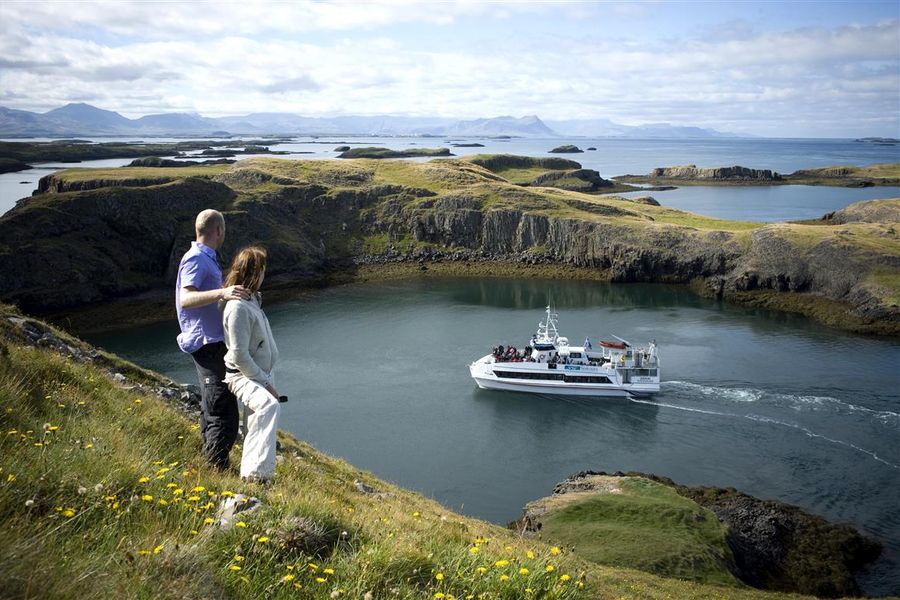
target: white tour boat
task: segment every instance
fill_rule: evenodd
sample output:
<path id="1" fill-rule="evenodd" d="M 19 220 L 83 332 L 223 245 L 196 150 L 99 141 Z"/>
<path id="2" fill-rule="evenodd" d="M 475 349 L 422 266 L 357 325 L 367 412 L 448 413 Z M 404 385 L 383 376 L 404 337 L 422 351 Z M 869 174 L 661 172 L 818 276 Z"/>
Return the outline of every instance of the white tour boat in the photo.
<path id="1" fill-rule="evenodd" d="M 500 346 L 470 365 L 470 374 L 480 388 L 557 395 L 608 396 L 649 396 L 659 391 L 660 383 L 658 349 L 654 340 L 645 348 L 633 348 L 629 342 L 615 336 L 616 342 L 600 341 L 596 350 L 587 338 L 584 346 L 570 346 L 567 338 L 559 336 L 557 328 L 558 316 L 547 306 L 545 321 L 540 322 L 536 333 L 522 352 L 511 346 Z"/>

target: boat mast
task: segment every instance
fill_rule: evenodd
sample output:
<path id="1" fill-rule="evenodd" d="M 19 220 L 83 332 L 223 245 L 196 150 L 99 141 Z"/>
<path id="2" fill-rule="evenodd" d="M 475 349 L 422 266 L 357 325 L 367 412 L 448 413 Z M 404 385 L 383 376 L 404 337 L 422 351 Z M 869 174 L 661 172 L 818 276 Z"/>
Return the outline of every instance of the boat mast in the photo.
<path id="1" fill-rule="evenodd" d="M 558 314 L 552 312 L 551 306 L 549 304 L 546 308 L 546 321 L 539 322 L 538 335 L 538 339 L 549 341 L 556 343 L 559 338 L 557 326 Z"/>

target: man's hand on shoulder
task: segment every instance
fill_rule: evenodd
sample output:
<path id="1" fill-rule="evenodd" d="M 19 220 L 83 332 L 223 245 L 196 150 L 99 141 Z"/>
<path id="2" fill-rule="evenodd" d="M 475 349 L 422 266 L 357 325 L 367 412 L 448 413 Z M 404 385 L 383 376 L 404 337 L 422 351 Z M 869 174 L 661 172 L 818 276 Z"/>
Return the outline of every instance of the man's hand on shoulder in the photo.
<path id="1" fill-rule="evenodd" d="M 250 298 L 250 293 L 242 286 L 236 285 L 221 289 L 221 300 L 246 300 Z"/>

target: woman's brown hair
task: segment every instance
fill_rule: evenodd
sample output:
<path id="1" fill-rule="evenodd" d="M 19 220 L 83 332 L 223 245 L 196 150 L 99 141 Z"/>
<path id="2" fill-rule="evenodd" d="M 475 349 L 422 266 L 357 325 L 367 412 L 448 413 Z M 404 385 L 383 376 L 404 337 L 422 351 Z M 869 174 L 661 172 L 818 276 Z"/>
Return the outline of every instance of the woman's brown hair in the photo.
<path id="1" fill-rule="evenodd" d="M 240 285 L 252 293 L 259 291 L 266 266 L 267 254 L 265 249 L 259 246 L 248 246 L 241 249 L 235 257 L 225 280 L 224 287 Z"/>

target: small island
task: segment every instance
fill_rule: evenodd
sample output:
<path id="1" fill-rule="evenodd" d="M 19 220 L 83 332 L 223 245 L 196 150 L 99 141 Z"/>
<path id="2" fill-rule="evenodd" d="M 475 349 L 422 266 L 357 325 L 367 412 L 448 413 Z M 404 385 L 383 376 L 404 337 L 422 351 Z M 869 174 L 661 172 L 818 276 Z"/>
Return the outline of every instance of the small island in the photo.
<path id="1" fill-rule="evenodd" d="M 583 153 L 583 150 L 574 145 L 562 145 L 548 151 L 550 153 Z"/>
<path id="2" fill-rule="evenodd" d="M 339 154 L 338 158 L 354 159 L 358 158 L 383 159 L 421 157 L 441 157 L 454 156 L 448 148 L 420 148 L 401 150 L 393 150 L 381 147 L 362 147 L 360 148 L 348 149 Z"/>
<path id="3" fill-rule="evenodd" d="M 694 165 L 690 165 L 655 168 L 645 175 L 625 175 L 613 177 L 617 181 L 625 183 L 650 184 L 672 184 L 688 186 L 731 185 L 817 185 L 843 187 L 900 186 L 900 163 L 888 163 L 861 167 L 851 166 L 833 166 L 799 170 L 786 176 L 768 169 L 756 169 L 740 166 L 701 168 Z"/>

